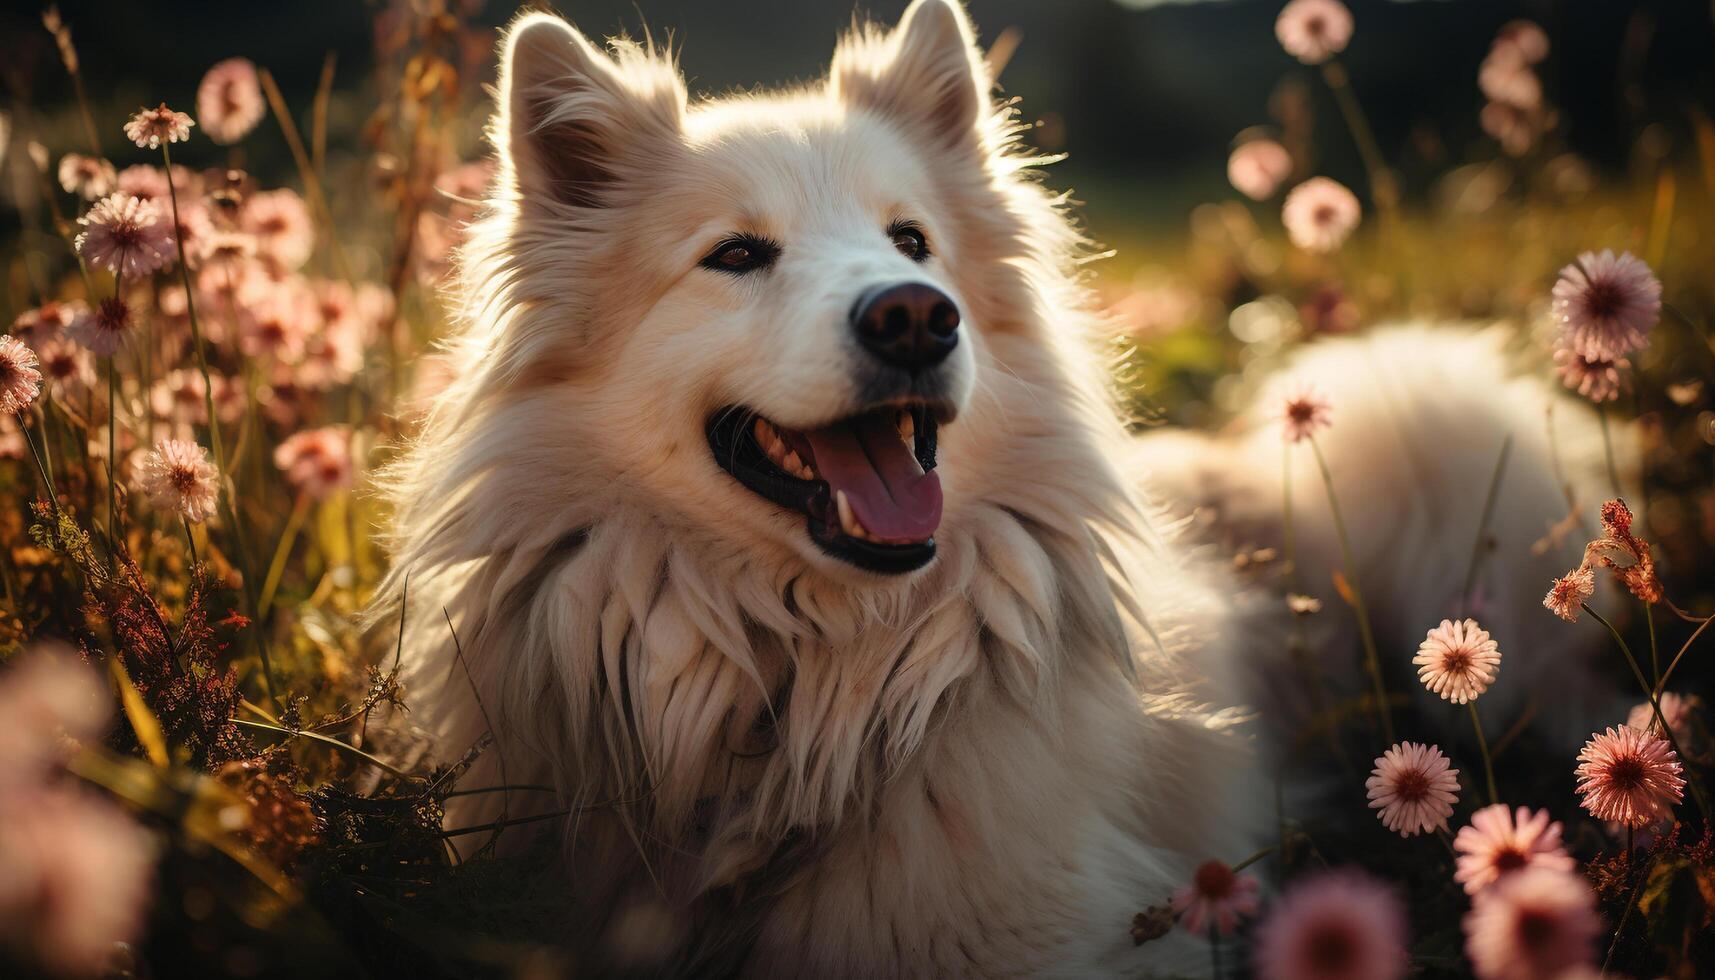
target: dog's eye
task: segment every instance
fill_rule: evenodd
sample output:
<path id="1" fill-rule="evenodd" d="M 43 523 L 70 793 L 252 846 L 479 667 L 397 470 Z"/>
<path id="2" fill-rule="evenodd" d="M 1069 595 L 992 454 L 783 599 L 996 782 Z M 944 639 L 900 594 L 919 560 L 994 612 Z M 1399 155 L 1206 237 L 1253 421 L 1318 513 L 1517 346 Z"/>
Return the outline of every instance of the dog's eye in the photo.
<path id="1" fill-rule="evenodd" d="M 929 256 L 927 241 L 921 229 L 911 224 L 899 223 L 888 229 L 894 247 L 906 256 L 916 262 L 921 262 Z"/>
<path id="2" fill-rule="evenodd" d="M 699 263 L 705 268 L 737 274 L 741 274 L 770 266 L 779 255 L 779 246 L 765 239 L 748 236 L 740 236 L 723 240 Z"/>

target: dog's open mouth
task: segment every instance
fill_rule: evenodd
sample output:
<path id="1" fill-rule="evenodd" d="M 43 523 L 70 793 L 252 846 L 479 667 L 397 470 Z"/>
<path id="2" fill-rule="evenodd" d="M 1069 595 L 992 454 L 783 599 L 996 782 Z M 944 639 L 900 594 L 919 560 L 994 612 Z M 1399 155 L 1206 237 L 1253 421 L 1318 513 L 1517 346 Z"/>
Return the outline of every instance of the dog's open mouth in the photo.
<path id="1" fill-rule="evenodd" d="M 935 555 L 934 535 L 943 512 L 939 476 L 934 472 L 937 422 L 933 408 L 919 404 L 878 408 L 814 429 L 800 431 L 780 426 L 744 407 L 732 406 L 714 413 L 707 426 L 708 440 L 718 464 L 750 490 L 779 506 L 806 514 L 809 536 L 827 553 L 864 569 L 882 573 L 903 573 L 925 566 Z"/>

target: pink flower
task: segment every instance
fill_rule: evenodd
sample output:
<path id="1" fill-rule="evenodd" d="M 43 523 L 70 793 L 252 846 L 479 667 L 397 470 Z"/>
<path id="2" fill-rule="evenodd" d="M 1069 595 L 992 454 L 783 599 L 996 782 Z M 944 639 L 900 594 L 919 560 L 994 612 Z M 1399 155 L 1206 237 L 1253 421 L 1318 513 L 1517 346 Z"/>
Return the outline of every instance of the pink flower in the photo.
<path id="1" fill-rule="evenodd" d="M 1471 912 L 1464 919 L 1467 954 L 1479 980 L 1543 980 L 1591 962 L 1595 954 L 1594 942 L 1603 929 L 1593 892 L 1583 877 L 1569 871 L 1534 867 L 1507 876 L 1475 895 Z"/>
<path id="2" fill-rule="evenodd" d="M 254 65 L 245 58 L 236 57 L 220 61 L 211 67 L 200 82 L 196 97 L 197 114 L 209 138 L 220 145 L 230 145 L 237 142 L 254 129 L 265 113 L 265 106 Z"/>
<path id="3" fill-rule="evenodd" d="M 1564 346 L 1553 352 L 1556 369 L 1564 385 L 1595 403 L 1615 400 L 1624 386 L 1627 372 L 1631 369 L 1630 361 L 1624 357 L 1616 359 L 1590 358 Z"/>
<path id="4" fill-rule="evenodd" d="M 256 292 L 240 311 L 240 345 L 244 353 L 252 357 L 270 356 L 288 362 L 294 362 L 302 356 L 307 336 L 314 328 L 315 308 L 302 283 L 294 279 Z"/>
<path id="5" fill-rule="evenodd" d="M 1572 871 L 1576 864 L 1562 846 L 1562 824 L 1551 822 L 1547 811 L 1519 807 L 1515 815 L 1505 804 L 1495 804 L 1479 810 L 1472 815 L 1469 825 L 1460 829 L 1453 843 L 1458 855 L 1454 879 L 1462 884 L 1467 893 L 1475 895 L 1506 874 L 1529 868 L 1545 868 L 1562 871 Z"/>
<path id="6" fill-rule="evenodd" d="M 1563 268 L 1553 290 L 1552 312 L 1561 327 L 1564 345 L 1590 359 L 1616 360 L 1648 344 L 1648 334 L 1658 320 L 1661 306 L 1661 285 L 1647 265 L 1627 252 L 1617 256 L 1606 250 L 1601 253 L 1585 252 L 1574 263 Z"/>
<path id="7" fill-rule="evenodd" d="M 1536 73 L 1508 47 L 1497 47 L 1480 66 L 1478 77 L 1479 87 L 1485 96 L 1495 103 L 1512 107 L 1530 113 L 1542 106 L 1543 97 L 1541 82 Z"/>
<path id="8" fill-rule="evenodd" d="M 1353 193 L 1338 182 L 1326 177 L 1313 177 L 1294 188 L 1287 196 L 1282 209 L 1282 218 L 1291 241 L 1298 247 L 1312 252 L 1327 253 L 1337 250 L 1357 226 L 1361 216 L 1361 206 Z"/>
<path id="9" fill-rule="evenodd" d="M 36 352 L 12 335 L 2 335 L 0 339 L 0 411 L 8 415 L 21 412 L 39 396 L 42 377 Z"/>
<path id="10" fill-rule="evenodd" d="M 1384 826 L 1405 838 L 1439 828 L 1445 828 L 1458 798 L 1458 770 L 1451 769 L 1449 762 L 1438 747 L 1407 742 L 1395 744 L 1375 761 L 1375 767 L 1366 783 L 1370 808 L 1380 810 L 1378 816 Z"/>
<path id="11" fill-rule="evenodd" d="M 1181 916 L 1181 924 L 1192 933 L 1206 935 L 1211 927 L 1223 935 L 1229 935 L 1236 929 L 1238 918 L 1255 916 L 1258 906 L 1259 883 L 1251 876 L 1237 874 L 1223 862 L 1211 860 L 1198 867 L 1191 882 L 1174 893 L 1171 902 L 1172 911 Z"/>
<path id="12" fill-rule="evenodd" d="M 80 662 L 70 648 L 36 647 L 0 672 L 0 717 L 7 721 L 0 729 L 0 802 L 21 792 L 21 788 L 38 781 L 65 753 L 64 740 L 84 741 L 100 734 L 111 711 L 111 695 L 92 669 Z"/>
<path id="13" fill-rule="evenodd" d="M 1664 692 L 1660 695 L 1659 704 L 1661 715 L 1676 739 L 1685 740 L 1690 734 L 1689 724 L 1691 715 L 1702 702 L 1696 695 L 1685 697 L 1673 692 Z M 1655 713 L 1649 701 L 1635 706 L 1629 712 L 1627 726 L 1641 731 L 1654 731 L 1656 723 Z"/>
<path id="14" fill-rule="evenodd" d="M 1597 818 L 1641 828 L 1670 813 L 1672 806 L 1682 800 L 1685 781 L 1681 776 L 1683 768 L 1671 746 L 1662 737 L 1626 726 L 1619 726 L 1594 735 L 1579 754 L 1577 791 L 1581 794 L 1583 807 Z"/>
<path id="15" fill-rule="evenodd" d="M 157 149 L 164 143 L 171 143 L 188 140 L 190 128 L 196 123 L 186 114 L 172 110 L 162 102 L 156 109 L 140 109 L 124 126 L 125 134 L 140 148 Z"/>
<path id="16" fill-rule="evenodd" d="M 136 941 L 141 935 L 150 891 L 156 844 L 148 833 L 105 798 L 62 784 L 43 784 L 0 804 L 0 935 L 28 951 L 47 971 L 64 976 L 105 976 L 115 943 Z"/>
<path id="17" fill-rule="evenodd" d="M 315 238 L 314 227 L 307 209 L 302 200 L 294 191 L 283 189 L 257 192 L 246 199 L 239 216 L 240 229 L 254 236 L 257 253 L 273 261 L 287 270 L 300 268 L 311 254 Z"/>
<path id="18" fill-rule="evenodd" d="M 93 364 L 88 351 L 82 348 L 65 336 L 54 336 L 37 343 L 35 348 L 39 359 L 39 368 L 45 380 L 59 397 L 70 397 L 80 393 L 95 380 Z"/>
<path id="19" fill-rule="evenodd" d="M 1288 397 L 1283 405 L 1280 418 L 1283 424 L 1283 437 L 1290 442 L 1297 443 L 1311 437 L 1316 432 L 1330 426 L 1331 406 L 1314 388 L 1305 385 L 1295 394 Z"/>
<path id="20" fill-rule="evenodd" d="M 1456 704 L 1465 704 L 1482 694 L 1494 680 L 1501 659 L 1497 643 L 1471 618 L 1457 623 L 1447 619 L 1428 633 L 1413 661 L 1419 668 L 1419 677 L 1427 689 Z"/>
<path id="21" fill-rule="evenodd" d="M 123 194 L 115 193 L 99 201 L 78 221 L 86 229 L 75 238 L 75 249 L 89 262 L 127 279 L 137 278 L 172 264 L 176 248 L 170 222 L 162 219 L 156 205 Z"/>
<path id="22" fill-rule="evenodd" d="M 130 311 L 126 304 L 118 298 L 109 298 L 101 302 L 94 313 L 81 318 L 68 329 L 67 335 L 98 356 L 111 356 L 118 350 L 132 325 Z"/>
<path id="23" fill-rule="evenodd" d="M 1544 599 L 1544 606 L 1556 615 L 1569 622 L 1576 622 L 1580 613 L 1581 605 L 1593 596 L 1595 588 L 1594 572 L 1586 564 L 1555 580 Z"/>
<path id="24" fill-rule="evenodd" d="M 354 469 L 350 449 L 350 435 L 345 429 L 336 426 L 298 432 L 287 438 L 276 449 L 274 459 L 296 491 L 319 501 L 354 483 Z"/>
<path id="25" fill-rule="evenodd" d="M 1350 11 L 1337 0 L 1291 0 L 1278 15 L 1275 27 L 1277 39 L 1285 50 L 1304 64 L 1320 64 L 1346 48 L 1353 31 L 1353 21 Z"/>
<path id="26" fill-rule="evenodd" d="M 1501 27 L 1493 43 L 1493 49 L 1510 48 L 1522 62 L 1534 65 L 1546 59 L 1550 50 L 1550 39 L 1540 26 L 1530 20 L 1518 19 L 1509 22 Z"/>
<path id="27" fill-rule="evenodd" d="M 1238 146 L 1229 157 L 1227 173 L 1233 187 L 1254 200 L 1263 201 L 1273 196 L 1281 184 L 1292 173 L 1293 163 L 1290 153 L 1279 143 L 1271 139 L 1251 139 Z"/>
<path id="28" fill-rule="evenodd" d="M 1260 980 L 1396 980 L 1404 975 L 1408 962 L 1405 946 L 1407 937 L 1405 914 L 1390 889 L 1359 871 L 1339 871 L 1305 881 L 1287 891 L 1257 931 L 1254 948 L 1255 970 Z"/>
<path id="29" fill-rule="evenodd" d="M 61 158 L 57 175 L 62 188 L 68 193 L 75 194 L 87 200 L 93 201 L 112 193 L 115 188 L 116 179 L 114 166 L 104 159 L 75 154 L 67 154 Z"/>
<path id="30" fill-rule="evenodd" d="M 145 458 L 141 469 L 140 484 L 151 505 L 158 510 L 174 514 L 194 523 L 200 523 L 215 513 L 219 497 L 218 473 L 203 447 L 193 442 L 175 439 L 163 439 Z"/>
<path id="31" fill-rule="evenodd" d="M 64 301 L 49 301 L 36 308 L 28 310 L 18 316 L 13 324 L 12 332 L 29 342 L 35 343 L 58 335 L 88 311 L 87 304 L 79 300 Z"/>

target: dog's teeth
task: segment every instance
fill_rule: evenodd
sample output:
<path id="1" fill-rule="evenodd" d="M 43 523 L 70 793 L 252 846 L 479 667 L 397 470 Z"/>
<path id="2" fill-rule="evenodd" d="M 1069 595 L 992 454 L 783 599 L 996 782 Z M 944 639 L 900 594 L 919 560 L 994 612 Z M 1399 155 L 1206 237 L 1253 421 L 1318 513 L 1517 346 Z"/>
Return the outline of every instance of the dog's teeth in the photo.
<path id="1" fill-rule="evenodd" d="M 755 419 L 753 428 L 757 441 L 761 444 L 766 445 L 770 438 L 772 433 L 772 426 L 764 419 L 759 417 Z"/>
<path id="2" fill-rule="evenodd" d="M 815 479 L 816 473 L 808 464 L 800 466 L 795 474 L 802 479 L 807 480 Z"/>
<path id="3" fill-rule="evenodd" d="M 850 536 L 862 539 L 867 539 L 868 535 L 866 530 L 856 518 L 852 510 L 846 493 L 842 490 L 836 492 L 836 504 L 843 531 Z"/>
<path id="4" fill-rule="evenodd" d="M 789 473 L 798 476 L 803 468 L 801 459 L 795 451 L 787 451 L 781 463 L 782 468 Z"/>
<path id="5" fill-rule="evenodd" d="M 897 421 L 897 429 L 902 439 L 908 441 L 914 438 L 914 418 L 910 412 L 901 411 Z"/>

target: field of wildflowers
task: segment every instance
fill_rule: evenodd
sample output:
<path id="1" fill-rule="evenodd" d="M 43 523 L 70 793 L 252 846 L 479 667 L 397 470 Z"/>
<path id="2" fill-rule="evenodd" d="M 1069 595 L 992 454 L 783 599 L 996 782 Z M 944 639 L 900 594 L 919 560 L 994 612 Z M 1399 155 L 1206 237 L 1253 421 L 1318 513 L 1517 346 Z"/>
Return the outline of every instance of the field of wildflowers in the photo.
<path id="1" fill-rule="evenodd" d="M 549 862 L 494 853 L 509 824 L 443 827 L 446 799 L 495 789 L 463 784 L 464 766 L 420 763 L 394 656 L 402 631 L 436 624 L 404 594 L 399 621 L 364 619 L 387 566 L 370 482 L 454 368 L 433 349 L 447 305 L 439 287 L 490 175 L 473 132 L 492 29 L 467 22 L 467 3 L 393 6 L 375 28 L 386 82 L 348 155 L 328 152 L 331 59 L 307 114 L 295 114 L 269 71 L 240 57 L 213 63 L 197 88 L 121 114 L 84 91 L 73 25 L 50 8 L 41 20 L 79 97 L 78 124 L 57 143 L 22 109 L 0 117 L 22 227 L 5 231 L 7 327 L 0 359 L 0 972 L 58 976 L 497 975 L 564 972 Z M 1424 686 L 1475 723 L 1476 756 L 1393 727 L 1374 649 L 1304 745 L 1336 741 L 1363 758 L 1329 812 L 1282 814 L 1279 843 L 1254 856 L 1215 855 L 1175 895 L 1139 896 L 1133 939 L 1144 944 L 1174 928 L 1208 936 L 1213 975 L 1302 980 L 1474 975 L 1482 978 L 1695 977 L 1715 973 L 1715 839 L 1709 819 L 1708 626 L 1715 611 L 1715 341 L 1715 127 L 1705 103 L 1662 107 L 1621 173 L 1602 173 L 1567 150 L 1544 66 L 1556 56 L 1550 35 L 1533 22 L 1511 22 L 1494 38 L 1477 79 L 1485 155 L 1408 182 L 1376 140 L 1343 55 L 1364 33 L 1339 0 L 1291 0 L 1275 23 L 1281 49 L 1316 76 L 1337 116 L 1313 138 L 1350 141 L 1364 165 L 1361 183 L 1314 173 L 1301 112 L 1239 135 L 1226 174 L 1235 194 L 1191 209 L 1187 236 L 1121 241 L 1094 281 L 1110 307 L 1116 390 L 1135 424 L 1218 425 L 1252 382 L 1302 343 L 1406 317 L 1509 323 L 1531 368 L 1565 387 L 1557 412 L 1599 413 L 1612 440 L 1639 447 L 1636 474 L 1611 452 L 1613 500 L 1570 500 L 1543 547 L 1587 541 L 1581 562 L 1544 588 L 1543 617 L 1608 636 L 1610 676 L 1636 694 L 1629 715 L 1590 718 L 1588 744 L 1573 758 L 1543 752 L 1524 713 L 1508 730 L 1483 732 L 1471 703 L 1508 679 L 1507 655 L 1475 617 L 1426 623 L 1413 662 Z M 1244 552 L 1234 562 L 1303 617 L 1364 617 L 1360 581 L 1292 582 L 1291 556 Z M 1280 407 L 1283 435 L 1306 466 L 1342 408 L 1308 389 Z M 291 153 L 291 178 L 267 187 L 244 170 L 245 145 L 271 126 Z M 1586 604 L 1598 590 L 1626 597 L 1626 615 L 1604 618 Z M 1328 501 L 1389 489 L 1345 485 L 1325 468 Z M 1479 531 L 1471 565 L 1501 559 Z"/>

